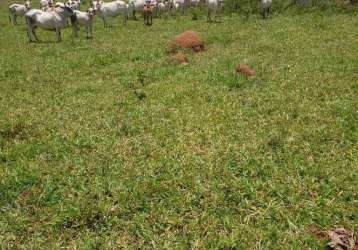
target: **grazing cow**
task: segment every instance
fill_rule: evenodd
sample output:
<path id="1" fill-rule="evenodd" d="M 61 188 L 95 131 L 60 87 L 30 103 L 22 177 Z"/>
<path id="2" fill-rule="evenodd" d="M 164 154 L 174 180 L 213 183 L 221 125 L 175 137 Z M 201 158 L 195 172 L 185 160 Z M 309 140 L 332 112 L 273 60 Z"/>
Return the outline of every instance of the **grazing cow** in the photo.
<path id="1" fill-rule="evenodd" d="M 40 42 L 36 35 L 35 30 L 38 26 L 39 27 L 45 30 L 55 31 L 56 33 L 57 42 L 61 42 L 61 29 L 68 27 L 68 18 L 72 17 L 74 13 L 72 9 L 66 4 L 59 4 L 55 6 L 54 11 L 44 12 L 37 10 L 31 10 L 26 13 L 25 16 L 27 22 L 28 32 L 28 36 L 31 43 L 34 37 L 37 42 Z"/>
<path id="2" fill-rule="evenodd" d="M 25 1 L 25 3 L 23 4 L 13 4 L 9 6 L 9 19 L 12 24 L 16 25 L 17 23 L 17 17 L 20 16 L 22 17 L 23 16 L 31 9 L 31 1 Z"/>

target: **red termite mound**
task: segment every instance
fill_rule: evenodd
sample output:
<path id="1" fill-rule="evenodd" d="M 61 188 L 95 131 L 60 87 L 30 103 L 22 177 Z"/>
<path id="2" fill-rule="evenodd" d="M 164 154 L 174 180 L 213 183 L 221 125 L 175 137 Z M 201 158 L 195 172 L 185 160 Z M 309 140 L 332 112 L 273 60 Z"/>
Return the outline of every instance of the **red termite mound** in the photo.
<path id="1" fill-rule="evenodd" d="M 240 74 L 242 74 L 248 77 L 251 77 L 256 76 L 256 71 L 252 69 L 246 64 L 239 64 L 236 68 L 236 72 Z"/>
<path id="2" fill-rule="evenodd" d="M 169 49 L 171 52 L 176 51 L 179 49 L 189 49 L 195 52 L 199 52 L 204 50 L 204 43 L 203 41 L 196 32 L 189 30 L 188 30 L 176 36 L 174 40 L 169 43 Z"/>

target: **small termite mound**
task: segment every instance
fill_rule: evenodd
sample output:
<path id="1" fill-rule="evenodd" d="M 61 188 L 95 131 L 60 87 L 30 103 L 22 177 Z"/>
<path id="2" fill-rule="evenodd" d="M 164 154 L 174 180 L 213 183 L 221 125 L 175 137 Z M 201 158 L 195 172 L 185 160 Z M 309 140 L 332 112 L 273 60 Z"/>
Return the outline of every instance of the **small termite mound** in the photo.
<path id="1" fill-rule="evenodd" d="M 174 64 L 180 65 L 184 65 L 188 64 L 188 60 L 186 56 L 186 55 L 181 52 L 177 52 L 177 53 L 171 55 L 170 58 L 170 62 Z"/>
<path id="2" fill-rule="evenodd" d="M 246 64 L 240 64 L 236 67 L 236 71 L 238 74 L 242 74 L 245 75 L 247 77 L 255 77 L 256 75 L 256 71 L 251 68 Z"/>

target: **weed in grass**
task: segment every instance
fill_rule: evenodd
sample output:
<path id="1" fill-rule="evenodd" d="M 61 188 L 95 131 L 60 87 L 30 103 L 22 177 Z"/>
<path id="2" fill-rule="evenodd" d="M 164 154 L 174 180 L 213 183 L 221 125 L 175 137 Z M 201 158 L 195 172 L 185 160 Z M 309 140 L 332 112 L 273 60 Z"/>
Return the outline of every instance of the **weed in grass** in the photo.
<path id="1" fill-rule="evenodd" d="M 137 97 L 139 101 L 142 101 L 146 96 L 145 92 L 141 90 L 135 90 L 134 93 L 136 97 Z"/>

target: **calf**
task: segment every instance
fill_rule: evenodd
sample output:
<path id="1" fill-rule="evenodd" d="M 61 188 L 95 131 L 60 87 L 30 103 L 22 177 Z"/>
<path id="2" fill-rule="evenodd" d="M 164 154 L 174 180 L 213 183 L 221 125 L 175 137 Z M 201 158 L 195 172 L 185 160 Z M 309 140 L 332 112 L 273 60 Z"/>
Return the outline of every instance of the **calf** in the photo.
<path id="1" fill-rule="evenodd" d="M 70 19 L 72 20 L 72 25 L 75 36 L 78 37 L 78 33 L 79 27 L 78 29 L 78 24 L 86 28 L 86 37 L 87 39 L 92 38 L 92 34 L 93 20 L 95 13 L 94 9 L 92 8 L 90 8 L 86 11 L 88 12 L 84 12 L 77 10 L 74 11 L 74 18 Z"/>
<path id="2" fill-rule="evenodd" d="M 152 10 L 153 6 L 151 5 L 151 1 L 149 0 L 147 0 L 146 3 L 143 8 L 144 22 L 147 25 L 152 25 Z"/>

